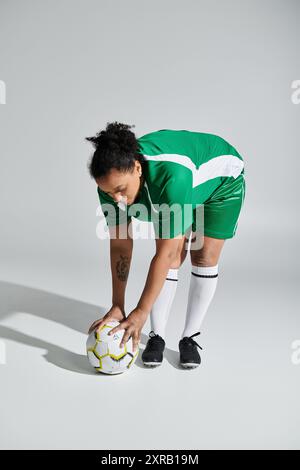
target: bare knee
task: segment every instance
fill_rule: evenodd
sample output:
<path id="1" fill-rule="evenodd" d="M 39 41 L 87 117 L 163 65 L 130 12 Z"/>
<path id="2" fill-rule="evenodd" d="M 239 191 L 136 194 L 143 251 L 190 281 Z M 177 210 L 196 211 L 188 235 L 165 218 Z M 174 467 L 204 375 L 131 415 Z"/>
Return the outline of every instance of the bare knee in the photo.
<path id="1" fill-rule="evenodd" d="M 191 261 L 192 265 L 205 267 L 214 266 L 218 263 L 221 252 L 224 245 L 225 239 L 213 239 L 212 237 L 208 237 L 204 236 L 204 245 L 201 249 L 197 250 L 191 250 L 190 253 Z"/>
<path id="2" fill-rule="evenodd" d="M 193 266 L 214 266 L 217 264 L 218 264 L 219 257 L 215 255 L 208 255 L 208 254 L 204 256 L 194 255 L 191 254 L 191 262 Z"/>
<path id="3" fill-rule="evenodd" d="M 187 252 L 184 248 L 181 252 L 177 253 L 176 257 L 173 260 L 170 267 L 172 269 L 179 269 L 185 260 L 187 253 Z"/>
<path id="4" fill-rule="evenodd" d="M 205 267 L 214 266 L 218 263 L 219 256 L 220 255 L 212 252 L 202 252 L 204 253 L 198 252 L 193 252 L 195 253 L 190 252 L 192 265 Z"/>

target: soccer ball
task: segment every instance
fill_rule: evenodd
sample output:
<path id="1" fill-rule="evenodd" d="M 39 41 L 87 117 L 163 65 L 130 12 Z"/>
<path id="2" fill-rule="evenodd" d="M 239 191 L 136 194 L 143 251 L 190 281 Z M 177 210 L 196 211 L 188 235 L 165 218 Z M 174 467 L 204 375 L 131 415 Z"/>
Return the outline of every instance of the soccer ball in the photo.
<path id="1" fill-rule="evenodd" d="M 109 331 L 120 324 L 118 321 L 110 321 L 98 328 L 93 330 L 88 337 L 86 345 L 88 359 L 91 365 L 99 372 L 107 374 L 119 374 L 124 372 L 130 368 L 135 361 L 138 355 L 139 350 L 138 347 L 134 354 L 133 352 L 132 337 L 127 341 L 121 349 L 120 347 L 120 343 L 124 334 L 125 329 L 117 331 L 114 335 L 108 336 Z"/>

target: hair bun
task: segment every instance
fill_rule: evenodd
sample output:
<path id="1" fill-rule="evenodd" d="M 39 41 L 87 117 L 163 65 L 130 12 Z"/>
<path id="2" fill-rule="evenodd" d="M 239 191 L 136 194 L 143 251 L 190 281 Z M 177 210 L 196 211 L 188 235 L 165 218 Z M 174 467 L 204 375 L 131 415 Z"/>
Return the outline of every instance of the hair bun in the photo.
<path id="1" fill-rule="evenodd" d="M 111 123 L 107 123 L 106 129 L 101 131 L 94 136 L 85 139 L 92 142 L 96 149 L 100 147 L 109 151 L 131 152 L 136 145 L 136 138 L 133 132 L 129 131 L 131 127 L 135 127 L 135 125 L 129 125 L 116 122 Z"/>
<path id="2" fill-rule="evenodd" d="M 136 159 L 142 164 L 145 160 L 139 150 L 139 143 L 133 131 L 130 130 L 134 125 L 123 124 L 115 121 L 111 123 L 107 123 L 106 129 L 99 132 L 94 136 L 85 138 L 86 140 L 92 143 L 96 149 L 88 166 L 91 176 L 96 179 L 106 175 L 113 167 L 119 171 L 133 171 Z"/>

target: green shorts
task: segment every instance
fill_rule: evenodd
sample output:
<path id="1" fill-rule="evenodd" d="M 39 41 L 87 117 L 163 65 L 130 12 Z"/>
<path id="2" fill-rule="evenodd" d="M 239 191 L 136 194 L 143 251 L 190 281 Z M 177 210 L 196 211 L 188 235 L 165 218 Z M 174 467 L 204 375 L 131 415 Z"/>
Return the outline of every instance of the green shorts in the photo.
<path id="1" fill-rule="evenodd" d="M 235 179 L 231 177 L 226 178 L 222 184 L 214 191 L 207 201 L 203 204 L 204 208 L 204 236 L 222 239 L 232 238 L 235 234 L 237 229 L 239 215 L 244 202 L 246 185 L 245 184 L 244 169 L 241 174 Z M 194 218 L 191 231 L 196 232 L 195 214 L 196 208 L 193 212 Z"/>

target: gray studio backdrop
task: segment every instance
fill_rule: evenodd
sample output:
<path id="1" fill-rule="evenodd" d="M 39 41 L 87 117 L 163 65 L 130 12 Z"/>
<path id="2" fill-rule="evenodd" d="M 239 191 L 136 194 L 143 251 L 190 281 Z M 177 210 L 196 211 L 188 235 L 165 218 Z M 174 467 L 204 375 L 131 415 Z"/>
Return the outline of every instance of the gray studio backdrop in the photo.
<path id="1" fill-rule="evenodd" d="M 0 338 L 1 418 L 0 447 L 5 448 L 172 448 L 299 447 L 299 396 L 300 368 L 296 349 L 300 336 L 299 305 L 299 218 L 298 199 L 300 102 L 297 88 L 300 84 L 299 27 L 300 2 L 296 0 L 151 0 L 106 1 L 102 0 L 1 0 L 0 5 L 0 224 Z M 178 296 L 168 325 L 168 356 L 162 368 L 150 374 L 137 364 L 135 371 L 111 383 L 89 374 L 84 355 L 85 332 L 91 322 L 110 308 L 111 294 L 108 242 L 96 236 L 98 199 L 95 184 L 88 175 L 87 165 L 93 147 L 83 140 L 115 120 L 135 125 L 136 136 L 164 128 L 217 133 L 232 143 L 245 158 L 246 198 L 235 238 L 227 241 L 220 259 L 219 287 L 203 326 L 204 367 L 188 375 L 176 367 L 177 342 L 183 325 L 190 269 L 188 257 L 181 270 Z M 127 293 L 127 312 L 134 308 L 142 291 L 155 244 L 153 240 L 136 240 Z M 123 395 L 126 386 L 126 405 L 115 412 L 123 424 L 134 426 L 135 434 L 116 432 L 106 408 L 98 410 L 107 433 L 98 428 L 93 404 L 103 401 L 116 404 Z M 144 327 L 143 346 L 149 331 L 149 321 Z M 183 432 L 187 422 L 191 423 L 191 436 Z"/>

